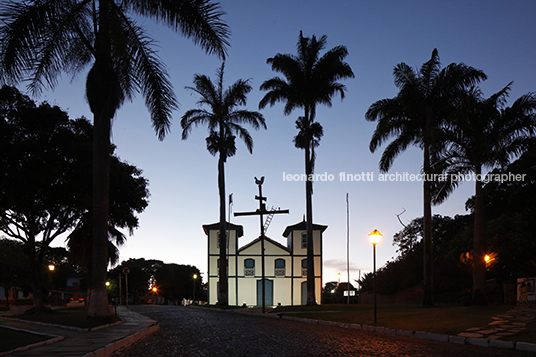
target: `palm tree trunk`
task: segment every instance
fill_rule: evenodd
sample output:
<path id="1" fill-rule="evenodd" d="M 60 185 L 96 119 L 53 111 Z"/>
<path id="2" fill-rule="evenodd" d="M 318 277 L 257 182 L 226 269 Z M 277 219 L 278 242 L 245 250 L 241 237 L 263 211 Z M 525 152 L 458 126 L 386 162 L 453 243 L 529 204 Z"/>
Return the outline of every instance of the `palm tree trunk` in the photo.
<path id="1" fill-rule="evenodd" d="M 315 273 L 314 254 L 313 223 L 312 200 L 313 184 L 312 177 L 313 173 L 312 166 L 312 161 L 309 144 L 305 149 L 305 158 L 306 182 L 306 219 L 307 241 L 307 305 L 316 305 L 315 290 Z"/>
<path id="2" fill-rule="evenodd" d="M 103 115 L 96 115 L 94 117 L 93 158 L 93 233 L 92 258 L 92 291 L 88 309 L 88 316 L 93 317 L 109 317 L 111 313 L 110 311 L 106 289 L 107 268 L 108 264 L 108 233 L 107 228 L 109 205 L 109 200 L 110 142 L 111 119 Z"/>
<path id="3" fill-rule="evenodd" d="M 219 269 L 219 282 L 218 301 L 218 305 L 227 306 L 228 304 L 228 297 L 227 254 L 226 220 L 225 219 L 226 212 L 225 203 L 225 187 L 224 164 L 225 160 L 220 151 L 218 163 L 218 183 L 220 203 L 220 213 L 219 232 L 220 236 Z"/>
<path id="4" fill-rule="evenodd" d="M 475 198 L 474 221 L 474 235 L 473 258 L 473 280 L 472 303 L 474 305 L 487 305 L 486 290 L 486 264 L 485 260 L 486 248 L 485 230 L 484 211 L 484 198 L 482 192 L 482 181 L 476 179 L 475 186 Z M 478 165 L 475 171 L 476 177 L 481 177 L 481 165 Z"/>
<path id="5" fill-rule="evenodd" d="M 425 179 L 423 182 L 423 209 L 424 231 L 423 246 L 424 244 L 423 255 L 423 306 L 434 306 L 433 285 L 433 260 L 432 225 L 431 194 L 430 182 Z M 430 159 L 429 146 L 425 144 L 424 149 L 424 161 L 423 170 L 426 177 L 430 177 Z"/>

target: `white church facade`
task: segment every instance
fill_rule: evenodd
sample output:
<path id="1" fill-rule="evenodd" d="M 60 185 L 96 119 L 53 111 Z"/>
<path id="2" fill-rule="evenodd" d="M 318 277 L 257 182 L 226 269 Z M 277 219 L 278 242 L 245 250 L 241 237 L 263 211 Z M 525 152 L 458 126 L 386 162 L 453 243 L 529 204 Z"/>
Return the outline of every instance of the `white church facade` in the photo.
<path id="1" fill-rule="evenodd" d="M 307 244 L 306 221 L 285 228 L 283 235 L 287 241 L 286 246 L 266 237 L 264 242 L 265 246 L 265 306 L 290 305 L 302 305 L 306 304 L 307 256 Z M 243 236 L 243 227 L 239 225 L 228 224 L 228 244 L 227 251 L 229 292 L 228 299 L 229 305 L 240 306 L 244 304 L 248 306 L 257 306 L 262 305 L 262 268 L 261 241 L 260 237 L 238 248 L 238 239 Z M 208 304 L 216 304 L 218 298 L 219 262 L 219 223 L 202 226 L 208 240 Z M 315 270 L 315 297 L 319 304 L 321 300 L 322 280 L 322 235 L 328 226 L 313 224 L 313 245 Z"/>

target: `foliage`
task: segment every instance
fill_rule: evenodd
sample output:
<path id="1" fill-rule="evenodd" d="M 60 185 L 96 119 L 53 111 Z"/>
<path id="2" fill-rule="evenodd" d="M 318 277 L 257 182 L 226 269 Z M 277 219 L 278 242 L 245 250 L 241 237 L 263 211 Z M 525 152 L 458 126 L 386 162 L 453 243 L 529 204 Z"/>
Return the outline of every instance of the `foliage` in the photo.
<path id="1" fill-rule="evenodd" d="M 4 128 L 0 160 L 3 169 L 0 175 L 0 230 L 9 238 L 16 239 L 23 243 L 37 306 L 41 304 L 41 285 L 46 282 L 44 272 L 49 259 L 53 259 L 49 247 L 55 238 L 72 230 L 79 232 L 91 211 L 91 160 L 92 126 L 86 119 L 70 120 L 65 112 L 44 102 L 38 105 L 12 87 L 4 86 L 0 91 L 0 124 Z M 113 227 L 134 229 L 137 225 L 136 213 L 142 212 L 147 205 L 147 180 L 141 176 L 140 170 L 113 157 L 112 166 L 114 192 L 112 196 L 110 223 Z M 61 253 L 56 263 L 61 263 Z"/>
<path id="2" fill-rule="evenodd" d="M 535 152 L 532 148 L 506 168 L 493 170 L 491 174 L 498 175 L 509 173 L 516 175 L 525 175 L 525 180 L 490 181 L 484 185 L 483 190 L 488 199 L 486 206 L 486 233 L 488 240 L 488 249 L 486 253 L 495 256 L 494 260 L 488 263 L 486 277 L 488 282 L 494 282 L 498 284 L 515 282 L 518 277 L 534 276 L 536 272 L 536 234 L 532 228 L 536 219 L 536 205 L 534 201 L 526 198 L 536 196 L 536 167 Z M 460 301 L 465 291 L 471 288 L 472 284 L 473 213 L 466 215 L 458 215 L 453 218 L 435 215 L 433 219 L 434 269 L 434 288 L 441 299 L 448 301 Z M 417 218 L 394 236 L 393 244 L 397 246 L 398 257 L 377 270 L 377 291 L 382 294 L 392 294 L 422 283 L 422 273 L 419 268 L 422 263 L 423 218 Z M 372 291 L 372 273 L 368 273 L 361 281 L 363 290 Z M 465 205 L 471 210 L 474 206 L 472 197 Z"/>
<path id="3" fill-rule="evenodd" d="M 193 275 L 197 273 L 197 279 L 195 283 L 195 295 L 196 299 L 206 299 L 206 294 L 202 288 L 202 277 L 199 270 L 195 267 L 189 265 L 171 264 L 166 264 L 159 260 L 147 260 L 143 258 L 135 259 L 131 259 L 124 261 L 119 265 L 109 272 L 109 281 L 112 282 L 109 292 L 110 297 L 114 298 L 118 298 L 119 287 L 118 282 L 121 276 L 122 282 L 122 301 L 125 301 L 125 277 L 122 273 L 123 267 L 128 267 L 130 271 L 128 275 L 128 280 L 129 300 L 133 303 L 138 303 L 147 302 L 153 294 L 150 289 L 154 286 L 158 289 L 156 295 L 164 297 L 167 302 L 181 302 L 183 298 L 190 299 L 193 297 L 194 289 L 194 282 Z"/>
<path id="4" fill-rule="evenodd" d="M 64 73 L 74 76 L 88 69 L 85 96 L 94 117 L 92 208 L 93 231 L 92 280 L 92 292 L 87 316 L 108 318 L 110 314 L 105 284 L 108 261 L 108 227 L 110 155 L 109 151 L 112 119 L 125 100 L 131 100 L 138 91 L 142 93 L 156 133 L 161 141 L 169 129 L 172 112 L 178 105 L 163 64 L 153 48 L 153 42 L 131 16 L 139 16 L 151 18 L 190 38 L 208 53 L 215 53 L 221 57 L 225 56 L 228 44 L 229 28 L 221 18 L 224 14 L 219 5 L 208 0 L 164 1 L 131 0 L 118 2 L 111 0 L 88 1 L 84 0 L 16 1 L 10 0 L 0 4 L 0 81 L 15 84 L 29 79 L 29 89 L 38 94 L 45 87 L 54 88 L 58 83 L 58 78 Z"/>
<path id="5" fill-rule="evenodd" d="M 446 216 L 434 215 L 432 223 L 433 228 L 434 266 L 434 288 L 439 298 L 451 300 L 460 297 L 465 289 L 470 287 L 471 281 L 469 268 L 460 262 L 460 255 L 470 249 L 471 244 L 470 235 L 468 235 L 467 226 L 471 224 L 471 215 L 458 215 L 453 218 Z M 389 295 L 416 286 L 421 286 L 423 279 L 422 265 L 423 261 L 423 247 L 424 221 L 422 217 L 413 220 L 402 230 L 393 236 L 393 245 L 398 246 L 397 251 L 400 255 L 395 259 L 386 263 L 386 265 L 377 270 L 377 281 L 376 288 L 379 293 Z M 372 291 L 372 273 L 368 273 L 361 281 L 363 290 Z"/>

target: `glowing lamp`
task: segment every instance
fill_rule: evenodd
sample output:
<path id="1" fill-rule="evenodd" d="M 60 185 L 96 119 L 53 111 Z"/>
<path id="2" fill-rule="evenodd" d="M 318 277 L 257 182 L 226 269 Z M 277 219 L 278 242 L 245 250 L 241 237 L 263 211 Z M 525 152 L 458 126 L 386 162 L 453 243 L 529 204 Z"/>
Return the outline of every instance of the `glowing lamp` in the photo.
<path id="1" fill-rule="evenodd" d="M 375 245 L 379 242 L 382 235 L 379 231 L 375 229 L 374 231 L 369 234 L 369 238 L 372 244 Z"/>

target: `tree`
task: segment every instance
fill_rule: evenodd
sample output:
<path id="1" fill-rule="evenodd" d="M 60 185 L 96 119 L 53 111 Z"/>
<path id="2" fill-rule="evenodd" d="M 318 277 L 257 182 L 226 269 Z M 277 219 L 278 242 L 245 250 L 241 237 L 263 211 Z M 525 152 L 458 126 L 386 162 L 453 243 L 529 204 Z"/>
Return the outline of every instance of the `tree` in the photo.
<path id="1" fill-rule="evenodd" d="M 42 283 L 44 278 L 42 270 L 46 268 L 48 248 L 55 238 L 72 230 L 78 233 L 91 211 L 91 173 L 92 125 L 85 119 L 69 120 L 68 115 L 58 107 L 52 107 L 45 102 L 36 107 L 35 103 L 12 87 L 4 86 L 0 91 L 0 124 L 9 134 L 4 137 L 0 159 L 3 169 L 0 175 L 0 230 L 10 238 L 20 240 L 24 245 L 25 253 L 28 257 L 32 288 L 34 293 L 34 303 L 37 309 L 43 309 Z M 112 156 L 113 187 L 117 187 L 112 195 L 110 223 L 113 227 L 134 229 L 137 225 L 136 213 L 141 212 L 147 205 L 147 180 L 141 176 L 141 171 L 133 166 L 120 162 L 116 157 Z"/>
<path id="2" fill-rule="evenodd" d="M 24 247 L 22 242 L 11 239 L 0 238 L 0 284 L 4 289 L 6 300 L 6 307 L 9 308 L 9 292 L 10 288 L 24 284 L 29 275 L 26 268 L 28 264 L 27 258 L 24 252 Z"/>
<path id="3" fill-rule="evenodd" d="M 108 260 L 106 256 L 108 240 L 109 168 L 109 156 L 111 121 L 117 110 L 126 99 L 131 99 L 138 90 L 142 93 L 151 116 L 152 122 L 159 139 L 163 139 L 170 126 L 171 113 L 176 107 L 176 101 L 166 72 L 152 47 L 152 41 L 137 23 L 128 17 L 128 13 L 148 17 L 160 22 L 191 39 L 208 53 L 215 53 L 221 57 L 225 56 L 229 31 L 227 26 L 221 19 L 223 13 L 219 5 L 208 0 L 161 1 L 131 0 L 121 1 L 105 0 L 69 0 L 33 1 L 17 2 L 11 0 L 0 6 L 0 18 L 3 24 L 0 30 L 0 80 L 10 83 L 17 83 L 29 76 L 31 90 L 38 93 L 44 86 L 55 87 L 62 72 L 75 76 L 91 65 L 86 80 L 86 98 L 94 116 L 93 187 L 93 251 L 99 253 L 93 255 L 93 296 L 88 311 L 90 317 L 111 317 L 105 285 Z"/>
<path id="4" fill-rule="evenodd" d="M 227 248 L 225 208 L 225 184 L 224 165 L 228 157 L 234 156 L 236 152 L 235 139 L 237 134 L 244 142 L 249 152 L 252 153 L 253 141 L 248 131 L 240 125 L 249 123 L 256 131 L 261 127 L 266 129 L 265 119 L 260 113 L 237 108 L 246 105 L 246 96 L 252 89 L 249 80 L 240 79 L 225 90 L 223 86 L 224 62 L 216 72 L 217 82 L 213 82 L 210 78 L 205 75 L 195 74 L 194 79 L 194 87 L 185 87 L 201 96 L 197 104 L 200 106 L 207 105 L 210 110 L 200 108 L 188 110 L 181 118 L 182 136 L 183 141 L 187 139 L 193 127 L 204 124 L 208 127 L 209 135 L 206 139 L 207 150 L 214 156 L 218 155 L 218 181 L 220 212 L 219 230 L 220 248 L 219 282 L 218 305 L 228 305 L 228 286 L 226 246 Z"/>
<path id="5" fill-rule="evenodd" d="M 297 46 L 297 55 L 283 54 L 278 54 L 266 60 L 273 70 L 280 73 L 286 78 L 276 77 L 266 80 L 259 89 L 268 91 L 259 103 L 259 108 L 263 109 L 267 105 L 273 106 L 276 102 L 285 101 L 284 114 L 289 115 L 295 108 L 304 108 L 304 114 L 296 122 L 298 133 L 294 139 L 295 146 L 305 151 L 306 194 L 307 248 L 307 257 L 309 264 L 307 264 L 307 305 L 316 305 L 315 292 L 315 276 L 313 258 L 313 214 L 312 210 L 313 178 L 315 159 L 315 150 L 323 134 L 322 126 L 315 121 L 317 105 L 324 104 L 331 108 L 333 96 L 339 95 L 343 100 L 345 93 L 346 87 L 338 81 L 342 79 L 353 78 L 354 75 L 349 65 L 344 60 L 348 53 L 346 46 L 337 46 L 320 56 L 321 51 L 325 48 L 328 37 L 324 35 L 318 39 L 314 36 L 305 38 L 300 30 Z"/>
<path id="6" fill-rule="evenodd" d="M 449 177 L 459 177 L 459 175 L 475 174 L 473 262 L 473 280 L 472 303 L 476 305 L 487 305 L 486 290 L 486 264 L 485 257 L 487 253 L 485 209 L 485 195 L 483 191 L 483 182 L 488 181 L 483 173 L 483 169 L 491 169 L 498 166 L 505 168 L 512 158 L 518 156 L 526 150 L 530 142 L 536 133 L 536 94 L 530 93 L 522 96 L 515 101 L 511 107 L 506 107 L 506 100 L 511 87 L 511 83 L 485 100 L 479 88 L 472 88 L 462 102 L 454 117 L 447 123 L 446 138 L 447 145 L 443 149 L 440 164 L 444 166 Z M 439 191 L 436 201 L 441 202 L 460 184 L 460 178 L 444 181 L 444 189 Z"/>
<path id="7" fill-rule="evenodd" d="M 444 122 L 452 113 L 456 105 L 460 100 L 468 87 L 487 78 L 483 72 L 462 63 L 451 63 L 442 70 L 437 49 L 434 49 L 430 60 L 424 63 L 422 67 L 417 71 L 403 62 L 395 66 L 393 73 L 399 93 L 396 97 L 379 100 L 370 106 L 365 115 L 367 121 L 378 121 L 370 143 L 370 151 L 374 152 L 387 140 L 394 138 L 385 149 L 380 160 L 379 167 L 381 172 L 387 172 L 393 164 L 394 159 L 411 145 L 415 145 L 423 150 L 423 169 L 424 253 L 424 261 L 423 265 L 424 281 L 423 306 L 430 306 L 434 305 L 433 294 L 433 258 L 432 235 L 432 214 L 431 207 L 433 199 L 432 180 L 434 169 L 430 163 L 438 148 L 443 144 L 439 130 Z"/>

